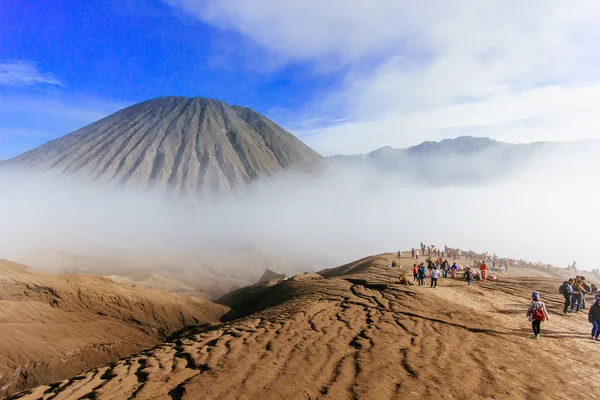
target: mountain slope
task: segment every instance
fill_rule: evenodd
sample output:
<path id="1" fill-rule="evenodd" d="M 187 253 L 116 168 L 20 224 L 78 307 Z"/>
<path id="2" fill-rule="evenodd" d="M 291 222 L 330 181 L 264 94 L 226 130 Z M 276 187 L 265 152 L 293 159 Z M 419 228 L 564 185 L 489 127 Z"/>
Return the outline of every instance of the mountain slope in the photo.
<path id="1" fill-rule="evenodd" d="M 398 285 L 398 270 L 387 267 L 396 254 L 365 258 L 336 270 L 330 270 L 328 279 L 312 274 L 300 275 L 286 281 L 265 283 L 232 294 L 228 299 L 246 309 L 250 300 L 255 303 L 251 310 L 252 314 L 211 329 L 193 328 L 151 349 L 66 380 L 15 395 L 18 399 L 125 398 L 148 399 L 402 399 L 406 398 L 483 399 L 541 398 L 564 399 L 564 394 L 584 388 L 592 393 L 598 382 L 594 373 L 581 374 L 581 359 L 563 356 L 565 347 L 580 355 L 595 351 L 596 343 L 587 338 L 589 326 L 585 315 L 555 316 L 553 311 L 560 309 L 560 297 L 555 288 L 560 281 L 551 279 L 503 277 L 501 282 L 483 282 L 468 286 L 462 280 L 442 279 L 438 288 Z M 545 293 L 553 322 L 540 341 L 529 340 L 529 324 L 524 317 L 532 287 Z M 588 370 L 600 367 L 597 357 L 586 361 Z M 404 271 L 408 271 L 413 260 L 405 257 L 402 261 Z"/>
<path id="2" fill-rule="evenodd" d="M 424 142 L 418 145 L 402 149 L 384 147 L 367 154 L 339 156 L 332 156 L 328 158 L 332 163 L 345 167 L 371 167 L 384 173 L 434 185 L 463 185 L 488 183 L 504 176 L 523 166 L 543 148 L 556 148 L 558 144 L 552 143 L 510 144 L 487 138 L 464 136 L 453 139 L 445 139 L 439 142 Z"/>
<path id="3" fill-rule="evenodd" d="M 322 157 L 285 130 L 263 116 L 247 108 L 237 106 L 231 107 L 221 101 L 202 98 L 166 97 L 151 100 L 131 106 L 67 135 L 4 162 L 8 165 L 76 175 L 86 181 L 115 184 L 144 189 L 169 188 L 182 195 L 194 195 L 198 193 L 222 193 L 240 189 L 256 178 L 272 176 L 286 169 L 296 167 L 305 171 L 314 170 Z"/>
<path id="4" fill-rule="evenodd" d="M 59 380 L 152 346 L 172 333 L 188 325 L 217 323 L 229 308 L 199 298 L 179 295 L 127 285 L 122 285 L 105 278 L 81 275 L 61 275 L 36 272 L 22 265 L 0 260 L 0 396 L 30 387 Z"/>

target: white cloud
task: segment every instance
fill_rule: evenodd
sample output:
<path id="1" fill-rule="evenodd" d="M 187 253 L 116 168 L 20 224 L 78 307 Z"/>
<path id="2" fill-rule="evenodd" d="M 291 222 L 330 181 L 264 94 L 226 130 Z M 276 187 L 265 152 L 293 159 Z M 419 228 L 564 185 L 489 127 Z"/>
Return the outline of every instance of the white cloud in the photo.
<path id="1" fill-rule="evenodd" d="M 217 1 L 174 0 L 169 2 L 218 28 L 236 31 L 263 47 L 280 62 L 310 61 L 316 70 L 338 68 L 344 73 L 342 89 L 320 95 L 300 114 L 303 119 L 327 120 L 331 115 L 347 121 L 306 133 L 305 140 L 323 153 L 366 151 L 386 144 L 397 145 L 414 144 L 422 140 L 453 136 L 458 131 L 472 130 L 503 140 L 522 141 L 599 137 L 592 101 L 597 99 L 600 81 L 596 67 L 599 57 L 600 29 L 595 21 L 600 12 L 600 3 L 590 0 L 571 3 L 560 1 L 497 1 L 475 2 L 466 0 L 440 1 L 354 0 L 306 1 L 242 0 Z"/>
<path id="2" fill-rule="evenodd" d="M 37 67 L 33 64 L 22 61 L 10 61 L 5 63 L 0 63 L 0 85 L 13 86 L 24 86 L 41 85 L 39 84 L 47 85 L 64 86 L 62 82 L 53 75 L 49 73 L 43 73 L 39 71 Z"/>
<path id="3" fill-rule="evenodd" d="M 596 246 L 598 242 L 597 224 L 600 214 L 597 204 L 600 188 L 593 184 L 600 173 L 600 161 L 593 150 L 581 152 L 564 151 L 566 147 L 537 152 L 533 157 L 521 160 L 528 165 L 486 185 L 445 186 L 429 185 L 413 179 L 412 175 L 388 176 L 367 168 L 331 168 L 316 176 L 298 175 L 263 184 L 257 182 L 244 196 L 214 199 L 197 207 L 174 207 L 173 202 L 165 202 L 160 191 L 135 193 L 122 188 L 114 192 L 103 186 L 78 184 L 76 180 L 47 173 L 40 176 L 0 173 L 0 258 L 16 251 L 47 249 L 72 252 L 99 250 L 111 255 L 125 251 L 141 254 L 163 250 L 230 250 L 243 247 L 255 247 L 272 254 L 301 254 L 304 260 L 332 259 L 332 264 L 318 267 L 335 266 L 371 254 L 413 247 L 421 240 L 441 246 L 447 244 L 521 258 L 564 265 L 576 258 L 578 265 L 586 269 L 597 268 Z M 487 170 L 491 177 L 506 169 L 505 160 L 491 150 L 469 156 L 467 162 L 474 164 L 489 163 Z M 445 159 L 448 176 L 460 176 L 462 168 Z M 248 266 L 240 262 L 240 272 Z"/>

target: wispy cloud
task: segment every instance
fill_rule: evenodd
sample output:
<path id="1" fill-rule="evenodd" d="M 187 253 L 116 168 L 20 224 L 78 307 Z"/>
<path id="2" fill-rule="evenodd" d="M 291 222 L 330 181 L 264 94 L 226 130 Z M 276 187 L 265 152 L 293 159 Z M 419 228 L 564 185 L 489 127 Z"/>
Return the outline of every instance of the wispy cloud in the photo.
<path id="1" fill-rule="evenodd" d="M 166 0 L 171 4 L 220 29 L 237 32 L 267 50 L 267 54 L 288 64 L 302 62 L 314 65 L 316 74 L 323 68 L 339 68 L 341 83 L 332 90 L 316 94 L 312 103 L 303 110 L 293 110 L 300 120 L 330 121 L 336 118 L 344 120 L 343 124 L 321 124 L 319 131 L 311 131 L 311 144 L 324 153 L 350 153 L 388 144 L 399 146 L 442 137 L 477 128 L 485 136 L 494 136 L 499 140 L 530 141 L 542 138 L 566 140 L 600 136 L 600 132 L 590 128 L 597 125 L 597 112 L 588 106 L 588 100 L 597 96 L 600 77 L 596 67 L 598 60 L 597 45 L 600 33 L 595 17 L 600 11 L 600 3 L 592 0 L 581 0 L 576 7 L 558 0 L 534 0 L 526 2 L 497 0 L 480 3 L 467 0 L 425 1 L 379 0 L 376 6 L 365 0 L 298 1 L 246 0 Z M 533 119 L 538 120 L 539 124 L 528 123 Z"/>
<path id="2" fill-rule="evenodd" d="M 62 82 L 51 73 L 45 73 L 40 71 L 35 64 L 17 60 L 11 60 L 11 61 L 0 63 L 0 85 L 17 87 L 22 86 L 46 85 L 59 86 L 65 86 Z"/>

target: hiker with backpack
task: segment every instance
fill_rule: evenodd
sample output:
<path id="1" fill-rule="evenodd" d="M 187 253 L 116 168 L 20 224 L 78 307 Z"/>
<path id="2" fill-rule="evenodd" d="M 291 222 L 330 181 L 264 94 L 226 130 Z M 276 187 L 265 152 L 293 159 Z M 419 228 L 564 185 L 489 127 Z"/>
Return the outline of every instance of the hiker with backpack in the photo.
<path id="1" fill-rule="evenodd" d="M 595 302 L 590 308 L 588 315 L 588 319 L 591 324 L 592 322 L 592 338 L 596 340 L 596 341 L 600 341 L 600 297 Z"/>
<path id="2" fill-rule="evenodd" d="M 472 273 L 469 267 L 467 267 L 464 273 L 464 277 L 466 281 L 469 286 L 471 285 L 472 275 Z"/>
<path id="3" fill-rule="evenodd" d="M 540 296 L 539 292 L 532 292 L 532 300 L 529 306 L 526 316 L 532 323 L 532 327 L 533 331 L 532 339 L 539 339 L 540 336 L 541 322 L 545 321 L 549 321 L 549 317 L 546 308 L 545 304 L 540 300 Z"/>
<path id="4" fill-rule="evenodd" d="M 563 282 L 563 283 L 559 288 L 559 293 L 563 295 L 565 300 L 563 313 L 566 314 L 568 313 L 568 310 L 571 305 L 571 300 L 573 292 L 573 290 L 572 285 L 574 281 L 571 277 L 568 281 Z"/>

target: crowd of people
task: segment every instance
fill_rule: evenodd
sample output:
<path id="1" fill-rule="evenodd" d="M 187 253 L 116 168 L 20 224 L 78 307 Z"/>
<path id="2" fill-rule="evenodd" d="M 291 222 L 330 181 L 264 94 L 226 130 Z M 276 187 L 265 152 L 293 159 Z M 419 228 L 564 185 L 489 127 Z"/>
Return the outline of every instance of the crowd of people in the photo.
<path id="1" fill-rule="evenodd" d="M 459 248 L 455 249 L 444 246 L 443 250 L 433 245 L 426 245 L 422 242 L 419 248 L 411 248 L 411 256 L 416 262 L 412 266 L 413 280 L 420 286 L 425 286 L 428 273 L 430 278 L 430 288 L 437 288 L 439 278 L 449 278 L 457 279 L 460 272 L 468 285 L 475 281 L 496 280 L 496 276 L 489 276 L 487 271 L 500 272 L 505 272 L 514 267 L 543 269 L 555 272 L 558 268 L 548 264 L 527 262 L 520 260 L 502 258 L 486 253 L 477 254 L 471 250 L 465 252 Z M 564 297 L 564 314 L 573 313 L 579 313 L 589 308 L 588 319 L 592 326 L 591 337 L 600 342 L 600 290 L 594 285 L 587 282 L 585 276 L 577 276 L 566 281 L 560 286 L 559 291 Z M 540 339 L 541 323 L 549 320 L 548 312 L 545 303 L 541 301 L 539 292 L 533 292 L 526 316 L 532 324 L 533 339 Z M 402 272 L 399 283 L 406 285 L 413 285 Z M 472 266 L 468 265 L 464 266 L 457 264 L 461 257 L 472 262 Z M 587 299 L 588 294 L 594 296 L 590 306 L 588 308 Z M 577 271 L 575 262 L 566 269 Z M 600 277 L 600 269 L 591 273 Z M 403 256 L 399 250 L 397 260 Z M 424 261 L 418 262 L 421 257 L 426 257 Z M 397 266 L 394 261 L 391 266 Z M 452 260 L 452 266 L 448 260 Z"/>
<path id="2" fill-rule="evenodd" d="M 478 260 L 474 259 L 475 253 L 471 251 L 464 253 L 459 249 L 452 249 L 445 246 L 444 251 L 432 245 L 426 245 L 421 243 L 420 249 L 411 248 L 411 257 L 418 261 L 422 255 L 428 257 L 421 262 L 414 264 L 412 269 L 413 279 L 419 286 L 425 286 L 427 277 L 430 276 L 430 288 L 436 288 L 438 283 L 439 278 L 449 278 L 457 279 L 460 273 L 469 286 L 473 281 L 483 281 L 490 278 L 496 280 L 495 276 L 488 277 L 488 273 L 489 267 L 484 260 Z M 456 263 L 462 255 L 468 260 L 473 259 L 473 266 L 464 266 Z M 405 275 L 401 273 L 400 278 L 401 284 L 408 285 L 414 284 L 409 282 Z M 402 251 L 398 251 L 396 260 L 392 262 L 391 267 L 399 265 L 395 262 L 403 257 Z M 495 271 L 503 272 L 502 268 L 493 268 L 490 270 Z M 449 259 L 453 261 L 451 266 Z"/>

